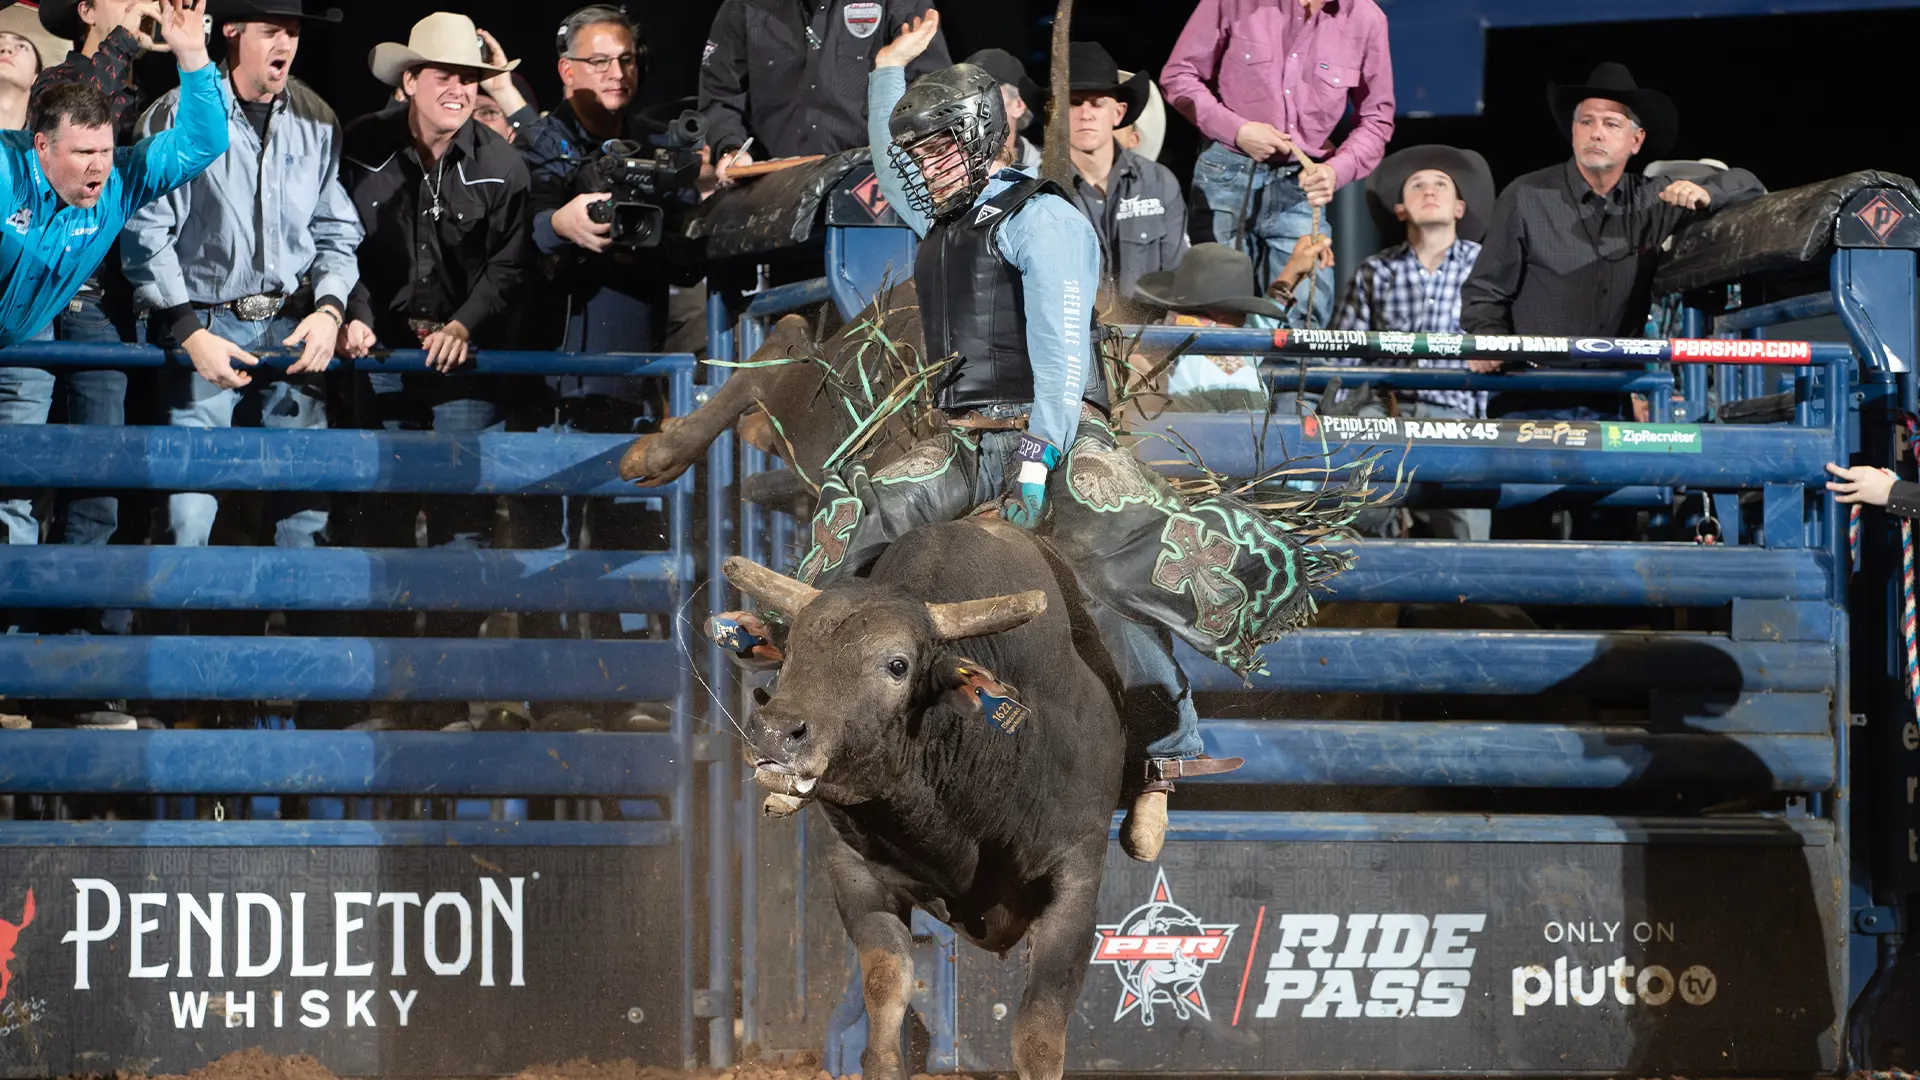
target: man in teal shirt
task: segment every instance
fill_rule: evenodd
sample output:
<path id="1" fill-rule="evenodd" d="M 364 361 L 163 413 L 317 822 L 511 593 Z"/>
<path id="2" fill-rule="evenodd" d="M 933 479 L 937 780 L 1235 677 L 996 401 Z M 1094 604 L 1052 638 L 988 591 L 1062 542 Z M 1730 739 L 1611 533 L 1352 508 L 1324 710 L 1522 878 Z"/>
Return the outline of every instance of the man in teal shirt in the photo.
<path id="1" fill-rule="evenodd" d="M 0 226 L 0 347 L 32 338 L 50 324 L 102 261 L 133 211 L 193 178 L 228 149 L 228 137 L 216 70 L 209 62 L 203 27 L 204 0 L 166 0 L 161 30 L 179 65 L 182 97 L 177 127 L 131 146 L 116 148 L 107 102 L 95 89 L 73 85 L 47 92 L 30 110 L 28 131 L 0 131 L 0 203 L 10 214 Z M 11 402 L 13 369 L 0 369 L 0 406 Z M 35 422 L 0 411 L 0 423 Z M 41 403 L 39 422 L 45 422 L 45 403 Z"/>

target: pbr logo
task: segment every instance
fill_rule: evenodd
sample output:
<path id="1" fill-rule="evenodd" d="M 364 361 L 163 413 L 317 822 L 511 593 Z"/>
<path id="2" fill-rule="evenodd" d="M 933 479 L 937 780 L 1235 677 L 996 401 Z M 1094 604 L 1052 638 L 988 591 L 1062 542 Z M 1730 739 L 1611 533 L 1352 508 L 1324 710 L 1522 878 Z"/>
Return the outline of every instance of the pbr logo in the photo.
<path id="1" fill-rule="evenodd" d="M 1238 924 L 1205 924 L 1198 915 L 1174 901 L 1163 869 L 1158 873 L 1150 900 L 1129 912 L 1118 923 L 1096 926 L 1097 940 L 1091 963 L 1110 965 L 1122 989 L 1114 1017 L 1116 1023 L 1137 1010 L 1143 1026 L 1154 1026 L 1160 1007 L 1170 1007 L 1179 1020 L 1212 1019 L 1202 984 L 1208 970 L 1226 956 Z"/>
<path id="2" fill-rule="evenodd" d="M 0 1002 L 5 1000 L 10 986 L 12 975 L 11 968 L 19 936 L 33 921 L 35 914 L 35 904 L 32 890 L 28 889 L 25 896 L 22 916 L 17 923 L 0 919 Z"/>

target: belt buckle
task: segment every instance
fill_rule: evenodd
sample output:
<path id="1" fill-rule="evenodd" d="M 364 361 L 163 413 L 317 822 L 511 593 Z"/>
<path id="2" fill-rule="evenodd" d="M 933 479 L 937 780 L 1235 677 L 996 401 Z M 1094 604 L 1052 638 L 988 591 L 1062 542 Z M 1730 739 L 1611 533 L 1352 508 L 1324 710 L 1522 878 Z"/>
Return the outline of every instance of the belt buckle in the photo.
<path id="1" fill-rule="evenodd" d="M 428 337 L 442 329 L 445 324 L 431 320 L 417 319 L 408 319 L 409 326 L 417 339 L 423 343 Z"/>
<path id="2" fill-rule="evenodd" d="M 235 315 L 242 320 L 252 322 L 264 321 L 278 314 L 283 300 L 275 294 L 257 294 L 238 298 L 231 306 Z"/>

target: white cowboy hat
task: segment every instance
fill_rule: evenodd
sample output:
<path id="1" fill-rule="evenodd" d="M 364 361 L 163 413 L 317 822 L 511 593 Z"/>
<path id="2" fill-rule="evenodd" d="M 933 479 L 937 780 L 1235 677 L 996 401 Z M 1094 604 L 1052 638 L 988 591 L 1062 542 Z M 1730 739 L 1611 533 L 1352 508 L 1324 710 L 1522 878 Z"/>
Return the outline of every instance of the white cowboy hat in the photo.
<path id="1" fill-rule="evenodd" d="M 369 56 L 369 65 L 375 78 L 388 85 L 399 85 L 404 72 L 417 66 L 426 65 L 471 69 L 492 74 L 514 70 L 520 62 L 515 60 L 502 67 L 484 63 L 483 44 L 473 21 L 466 15 L 449 12 L 436 12 L 415 23 L 405 46 L 392 42 L 383 42 L 374 47 Z"/>
<path id="2" fill-rule="evenodd" d="M 1166 124 L 1166 112 L 1163 99 L 1155 83 L 1149 79 L 1147 83 L 1148 99 L 1140 114 L 1132 125 L 1141 138 L 1140 144 L 1134 149 L 1135 153 L 1150 160 L 1156 160 L 1164 139 Z M 1134 74 L 1123 70 L 1120 74 L 1122 80 L 1132 78 Z"/>

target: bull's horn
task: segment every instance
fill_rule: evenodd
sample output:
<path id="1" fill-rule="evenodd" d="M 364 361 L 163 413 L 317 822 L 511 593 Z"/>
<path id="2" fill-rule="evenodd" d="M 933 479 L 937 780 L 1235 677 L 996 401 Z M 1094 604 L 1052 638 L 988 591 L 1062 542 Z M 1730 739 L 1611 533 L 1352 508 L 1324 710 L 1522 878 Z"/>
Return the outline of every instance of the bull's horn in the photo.
<path id="1" fill-rule="evenodd" d="M 1033 619 L 1047 609 L 1046 594 L 1038 589 L 1023 592 L 967 601 L 947 603 L 930 603 L 926 605 L 937 638 L 943 642 L 992 634 L 1015 628 Z"/>
<path id="2" fill-rule="evenodd" d="M 741 592 L 774 609 L 791 619 L 821 594 L 820 590 L 778 573 L 750 560 L 737 556 L 729 556 L 722 565 L 723 575 Z"/>

